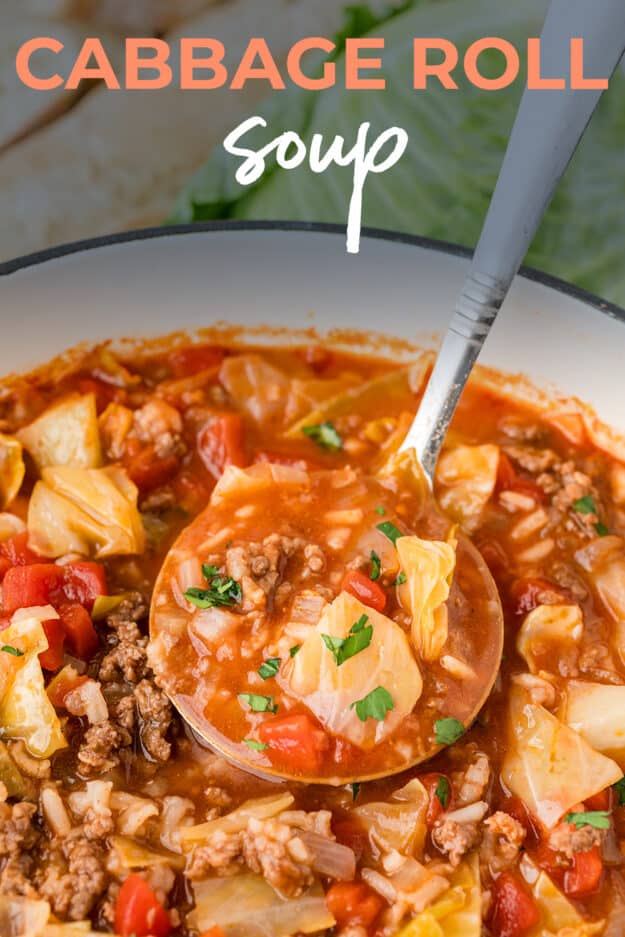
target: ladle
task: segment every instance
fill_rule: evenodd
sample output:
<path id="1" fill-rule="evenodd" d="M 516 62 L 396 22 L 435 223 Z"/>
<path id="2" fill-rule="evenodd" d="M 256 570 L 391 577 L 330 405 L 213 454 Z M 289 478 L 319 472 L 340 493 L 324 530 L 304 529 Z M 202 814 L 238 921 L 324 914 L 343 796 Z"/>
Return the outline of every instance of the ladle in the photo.
<path id="1" fill-rule="evenodd" d="M 431 486 L 442 443 L 464 386 L 557 185 L 570 160 L 601 95 L 603 89 L 527 90 L 523 97 L 491 204 L 473 260 L 415 419 L 400 449 L 414 449 Z M 622 56 L 625 45 L 625 19 L 622 12 L 622 0 L 552 0 L 541 38 L 542 58 L 551 75 L 568 76 L 571 38 L 584 38 L 585 75 L 596 77 L 610 74 Z M 375 771 L 364 768 L 344 778 L 317 771 L 314 776 L 295 775 L 275 767 L 268 758 L 226 738 L 182 696 L 171 691 L 171 700 L 199 737 L 229 758 L 254 773 L 311 782 L 342 783 L 366 780 L 405 769 L 432 756 L 441 746 L 432 741 L 406 762 Z M 473 720 L 490 692 L 498 671 L 503 641 L 503 616 L 492 576 L 482 558 L 465 537 L 460 537 L 458 564 L 481 578 L 484 595 L 491 596 L 489 621 L 481 626 L 491 636 L 487 675 L 475 686 L 463 721 L 466 726 Z M 151 620 L 152 638 L 157 637 L 154 621 L 162 575 L 155 589 Z M 207 508 L 180 537 L 192 537 L 194 526 L 207 523 Z"/>

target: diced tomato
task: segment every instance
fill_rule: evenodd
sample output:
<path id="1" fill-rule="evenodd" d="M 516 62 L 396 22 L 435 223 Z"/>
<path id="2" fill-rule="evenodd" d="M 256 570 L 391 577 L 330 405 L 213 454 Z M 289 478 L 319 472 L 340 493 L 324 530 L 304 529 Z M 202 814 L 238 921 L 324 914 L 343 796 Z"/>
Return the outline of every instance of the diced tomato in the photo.
<path id="1" fill-rule="evenodd" d="M 552 849 L 545 840 L 541 840 L 536 848 L 532 853 L 532 857 L 537 865 L 545 871 L 559 887 L 563 887 L 563 881 L 565 870 L 563 866 L 560 854 Z"/>
<path id="2" fill-rule="evenodd" d="M 332 885 L 326 894 L 325 898 L 328 909 L 335 919 L 339 928 L 360 927 L 371 928 L 385 905 L 384 900 L 365 883 L 343 883 L 339 882 Z"/>
<path id="3" fill-rule="evenodd" d="M 493 911 L 491 921 L 491 929 L 494 937 L 521 937 L 540 921 L 540 913 L 531 895 L 522 880 L 512 872 L 504 872 L 495 880 L 493 888 Z"/>
<path id="4" fill-rule="evenodd" d="M 131 873 L 125 880 L 121 887 L 115 904 L 114 925 L 116 933 L 123 937 L 166 937 L 172 929 L 172 924 L 168 914 L 146 881 L 138 873 Z"/>
<path id="5" fill-rule="evenodd" d="M 588 811 L 611 811 L 613 806 L 613 792 L 612 788 L 607 788 L 602 791 L 588 798 L 584 802 L 585 806 Z"/>
<path id="6" fill-rule="evenodd" d="M 589 850 L 573 854 L 573 866 L 564 872 L 564 890 L 566 895 L 573 898 L 582 898 L 594 892 L 599 886 L 603 869 L 603 865 L 599 846 L 595 845 Z"/>
<path id="7" fill-rule="evenodd" d="M 452 801 L 452 787 L 451 782 L 447 776 L 439 773 L 432 772 L 419 777 L 419 779 L 427 791 L 429 799 L 426 814 L 426 824 L 430 830 L 436 821 L 446 809 L 450 809 Z M 439 785 L 443 785 L 447 782 L 446 789 L 448 793 L 448 799 L 445 807 L 436 792 Z"/>
<path id="8" fill-rule="evenodd" d="M 208 344 L 197 344 L 173 351 L 169 356 L 169 362 L 172 374 L 176 378 L 184 378 L 212 368 L 217 369 L 221 364 L 225 356 L 225 351 L 222 347 Z"/>
<path id="9" fill-rule="evenodd" d="M 570 592 L 549 579 L 540 577 L 529 577 L 515 580 L 510 589 L 510 594 L 512 601 L 514 614 L 525 615 L 541 604 L 541 594 L 546 592 L 555 593 L 564 602 L 571 600 Z"/>
<path id="10" fill-rule="evenodd" d="M 295 771 L 312 772 L 317 769 L 324 754 L 329 749 L 329 738 L 308 714 L 294 714 L 267 720 L 260 725 L 259 734 L 261 741 L 271 749 L 280 753 L 290 764 Z"/>
<path id="11" fill-rule="evenodd" d="M 380 612 L 384 610 L 387 598 L 386 594 L 379 584 L 373 581 L 365 574 L 358 570 L 348 570 L 345 574 L 341 586 L 341 590 L 349 592 L 364 604 Z"/>
<path id="12" fill-rule="evenodd" d="M 39 654 L 39 658 L 42 668 L 49 671 L 53 671 L 57 670 L 62 666 L 64 657 L 64 645 L 66 633 L 63 622 L 59 619 L 51 619 L 42 622 L 42 626 L 47 639 L 49 648 Z"/>
<path id="13" fill-rule="evenodd" d="M 239 414 L 231 413 L 224 413 L 210 419 L 199 433 L 197 439 L 197 449 L 201 459 L 206 468 L 214 477 L 219 478 L 226 466 L 233 465 L 242 467 L 247 464 L 244 448 L 244 427 L 242 418 Z"/>
<path id="14" fill-rule="evenodd" d="M 356 817 L 349 816 L 332 821 L 332 829 L 337 841 L 343 845 L 347 846 L 353 850 L 357 861 L 361 859 L 367 849 L 369 842 L 368 832 Z"/>
<path id="15" fill-rule="evenodd" d="M 107 595 L 106 575 L 104 567 L 100 563 L 86 561 L 68 564 L 63 567 L 64 573 L 63 591 L 68 601 L 82 605 L 90 612 L 93 607 L 94 601 L 98 596 Z"/>
<path id="16" fill-rule="evenodd" d="M 90 616 L 86 609 L 81 604 L 65 604 L 58 610 L 65 628 L 67 645 L 70 653 L 82 660 L 88 660 L 97 650 L 99 646 L 99 639 Z"/>
<path id="17" fill-rule="evenodd" d="M 520 476 L 508 456 L 504 452 L 500 452 L 497 475 L 496 488 L 497 492 L 508 490 L 515 491 L 533 498 L 537 503 L 541 504 L 545 502 L 546 498 L 544 490 L 532 479 L 528 477 Z"/>
<path id="18" fill-rule="evenodd" d="M 313 345 L 298 350 L 297 355 L 317 374 L 321 374 L 327 370 L 334 360 L 334 356 L 332 352 L 325 348 Z"/>
<path id="19" fill-rule="evenodd" d="M 140 491 L 145 494 L 167 483 L 177 474 L 180 465 L 178 457 L 172 454 L 164 457 L 158 457 L 154 447 L 150 445 L 138 447 L 130 444 L 137 442 L 131 439 L 126 448 L 123 461 L 129 476 Z"/>
<path id="20" fill-rule="evenodd" d="M 36 563 L 25 566 L 15 566 L 7 571 L 3 581 L 3 609 L 5 613 L 11 613 L 20 608 L 53 604 L 62 598 L 62 589 L 64 577 L 63 568 L 55 564 L 47 563 Z"/>
<path id="21" fill-rule="evenodd" d="M 67 665 L 51 680 L 47 687 L 47 693 L 50 700 L 56 708 L 63 708 L 66 696 L 71 692 L 86 682 L 89 678 L 85 675 L 78 674 L 77 672 L 71 665 Z"/>
<path id="22" fill-rule="evenodd" d="M 127 394 L 124 388 L 118 387 L 94 377 L 81 378 L 78 382 L 78 390 L 83 394 L 94 393 L 96 400 L 96 409 L 99 414 L 104 411 L 111 402 L 124 403 L 127 398 Z"/>
<path id="23" fill-rule="evenodd" d="M 17 534 L 0 544 L 0 579 L 3 577 L 8 569 L 13 566 L 22 566 L 40 562 L 42 558 L 28 547 L 28 530 Z"/>

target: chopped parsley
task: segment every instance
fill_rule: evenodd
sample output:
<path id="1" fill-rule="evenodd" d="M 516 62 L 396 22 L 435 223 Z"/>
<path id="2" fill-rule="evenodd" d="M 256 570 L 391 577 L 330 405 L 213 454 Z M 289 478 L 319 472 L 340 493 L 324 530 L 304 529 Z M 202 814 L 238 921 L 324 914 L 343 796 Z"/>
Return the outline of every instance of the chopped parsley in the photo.
<path id="1" fill-rule="evenodd" d="M 565 822 L 572 823 L 578 829 L 586 825 L 600 830 L 605 829 L 609 829 L 610 825 L 610 821 L 609 812 L 604 810 L 599 811 L 579 812 L 568 813 L 565 818 Z"/>
<path id="2" fill-rule="evenodd" d="M 367 648 L 371 643 L 373 627 L 367 624 L 368 616 L 364 613 L 351 627 L 347 637 L 343 638 L 334 637 L 326 634 L 321 635 L 323 642 L 332 655 L 337 666 L 341 666 L 344 662 Z"/>
<path id="3" fill-rule="evenodd" d="M 265 712 L 276 713 L 278 708 L 274 701 L 274 697 L 255 694 L 241 693 L 237 697 L 249 706 L 252 712 Z"/>
<path id="4" fill-rule="evenodd" d="M 448 717 L 436 720 L 434 726 L 437 745 L 449 745 L 455 743 L 464 734 L 465 730 L 464 724 L 454 717 Z"/>
<path id="5" fill-rule="evenodd" d="M 624 776 L 613 785 L 615 791 L 617 795 L 618 806 L 625 806 L 625 776 Z"/>
<path id="6" fill-rule="evenodd" d="M 262 751 L 267 749 L 268 745 L 259 741 L 252 739 L 244 739 L 243 743 L 247 745 L 251 750 L 256 751 Z"/>
<path id="7" fill-rule="evenodd" d="M 399 586 L 404 584 L 405 583 L 407 578 L 405 572 L 401 571 L 398 575 L 394 583 L 395 586 Z"/>
<path id="8" fill-rule="evenodd" d="M 363 722 L 366 722 L 368 718 L 372 718 L 378 721 L 383 721 L 388 711 L 392 711 L 395 706 L 393 699 L 388 690 L 381 686 L 378 686 L 363 698 L 350 704 L 350 710 L 355 708 L 357 717 Z"/>
<path id="9" fill-rule="evenodd" d="M 381 572 L 381 561 L 379 555 L 373 550 L 371 550 L 370 555 L 371 566 L 370 579 L 373 581 L 377 580 L 380 576 Z"/>
<path id="10" fill-rule="evenodd" d="M 597 514 L 597 509 L 593 499 L 591 496 L 587 495 L 574 502 L 572 506 L 575 511 L 583 515 L 590 514 Z"/>
<path id="11" fill-rule="evenodd" d="M 306 426 L 302 427 L 302 432 L 320 447 L 335 452 L 341 449 L 343 444 L 342 439 L 335 427 L 331 422 L 325 422 L 320 424 Z"/>
<path id="12" fill-rule="evenodd" d="M 449 800 L 450 790 L 450 785 L 448 779 L 442 775 L 438 775 L 437 785 L 435 791 L 435 795 L 444 809 L 446 809 Z"/>
<path id="13" fill-rule="evenodd" d="M 385 521 L 378 525 L 377 528 L 379 530 L 395 545 L 398 538 L 403 536 L 402 532 L 391 522 Z"/>
<path id="14" fill-rule="evenodd" d="M 294 646 L 289 649 L 289 656 L 292 658 L 297 654 L 300 649 L 301 645 L 300 646 L 299 644 Z"/>
<path id="15" fill-rule="evenodd" d="M 202 574 L 209 584 L 207 589 L 193 587 L 188 589 L 184 594 L 185 598 L 199 609 L 215 607 L 231 607 L 240 601 L 242 597 L 242 591 L 239 583 L 231 578 L 220 574 L 218 568 L 210 564 L 202 564 Z"/>
<path id="16" fill-rule="evenodd" d="M 270 678 L 275 677 L 279 670 L 281 662 L 281 658 L 280 657 L 265 659 L 257 671 L 263 680 L 266 680 Z"/>
<path id="17" fill-rule="evenodd" d="M 10 645 L 2 645 L 0 649 L 2 651 L 16 657 L 20 657 L 24 656 L 24 652 Z"/>
<path id="18" fill-rule="evenodd" d="M 361 786 L 359 782 L 355 782 L 351 784 L 352 796 L 354 802 L 357 798 L 360 791 Z"/>
<path id="19" fill-rule="evenodd" d="M 609 530 L 607 526 L 601 522 L 599 522 L 594 525 L 595 532 L 601 537 L 605 536 L 609 534 Z"/>
<path id="20" fill-rule="evenodd" d="M 381 516 L 385 515 L 385 509 L 382 505 L 378 505 L 377 507 L 376 505 L 375 512 L 379 515 Z"/>

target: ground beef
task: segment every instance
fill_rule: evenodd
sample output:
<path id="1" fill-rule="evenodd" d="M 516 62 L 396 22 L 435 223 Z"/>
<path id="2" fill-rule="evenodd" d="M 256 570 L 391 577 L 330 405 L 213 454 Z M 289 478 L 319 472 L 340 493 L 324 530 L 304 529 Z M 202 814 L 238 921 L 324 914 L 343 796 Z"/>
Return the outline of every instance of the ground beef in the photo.
<path id="1" fill-rule="evenodd" d="M 510 458 L 517 465 L 522 469 L 532 474 L 544 472 L 554 466 L 558 461 L 558 456 L 554 451 L 547 449 L 539 449 L 529 446 L 505 446 L 504 451 Z"/>
<path id="2" fill-rule="evenodd" d="M 137 683 L 144 678 L 148 670 L 147 655 L 147 638 L 139 638 L 136 644 L 123 639 L 102 659 L 97 678 L 104 683 L 116 682 L 121 676 L 128 683 Z"/>
<path id="3" fill-rule="evenodd" d="M 180 456 L 185 453 L 186 447 L 182 438 L 183 423 L 180 413 L 168 403 L 158 398 L 151 398 L 139 409 L 135 410 L 133 415 L 134 431 L 138 438 L 153 445 L 156 456 L 162 459 L 174 456 Z"/>
<path id="4" fill-rule="evenodd" d="M 556 462 L 548 471 L 538 476 L 537 482 L 550 497 L 553 507 L 563 514 L 569 514 L 565 525 L 568 529 L 591 536 L 596 536 L 595 526 L 600 519 L 601 508 L 598 493 L 590 476 L 579 470 L 573 461 Z M 590 497 L 597 508 L 597 513 L 591 511 L 587 513 L 572 510 L 574 504 L 579 500 L 586 497 Z"/>
<path id="5" fill-rule="evenodd" d="M 4 864 L 0 873 L 0 894 L 35 898 L 39 897 L 36 890 L 32 884 L 32 874 L 34 862 L 34 857 L 32 852 L 18 852 L 10 855 Z"/>
<path id="6" fill-rule="evenodd" d="M 74 921 L 83 920 L 89 916 L 96 902 L 105 891 L 108 879 L 104 864 L 104 854 L 101 846 L 85 839 L 73 839 L 64 843 L 62 849 L 55 851 L 36 874 L 36 883 L 41 897 L 49 901 L 53 911 L 57 916 Z"/>
<path id="7" fill-rule="evenodd" d="M 142 680 L 136 687 L 134 692 L 140 723 L 140 736 L 143 747 L 149 756 L 155 761 L 164 762 L 169 759 L 171 752 L 171 744 L 164 738 L 172 722 L 172 711 L 170 702 L 164 693 L 148 680 Z"/>
<path id="8" fill-rule="evenodd" d="M 78 752 L 78 769 L 83 777 L 92 777 L 109 771 L 119 763 L 119 749 L 130 745 L 131 737 L 127 732 L 110 721 L 106 721 L 88 728 Z"/>
<path id="9" fill-rule="evenodd" d="M 133 592 L 124 598 L 118 607 L 106 617 L 106 626 L 117 634 L 119 641 L 136 642 L 142 634 L 136 623 L 148 617 L 149 605 L 140 592 Z"/>
<path id="10" fill-rule="evenodd" d="M 566 860 L 572 859 L 575 853 L 587 851 L 596 845 L 601 845 L 604 835 L 602 831 L 588 825 L 584 825 L 577 829 L 570 823 L 560 823 L 550 832 L 548 840 L 549 847 L 562 856 Z"/>
<path id="11" fill-rule="evenodd" d="M 21 849 L 27 850 L 33 846 L 37 838 L 37 833 L 32 824 L 33 817 L 36 812 L 36 806 L 28 802 L 19 802 L 12 805 L 5 803 L 0 803 L 0 857 L 10 856 L 16 853 Z"/>
<path id="12" fill-rule="evenodd" d="M 588 590 L 583 582 L 571 566 L 563 562 L 559 562 L 552 565 L 550 571 L 550 576 L 559 585 L 568 591 L 573 599 L 580 603 L 588 597 Z"/>
<path id="13" fill-rule="evenodd" d="M 461 823 L 453 819 L 442 818 L 436 824 L 432 832 L 432 839 L 436 847 L 442 852 L 447 855 L 452 866 L 457 866 L 464 855 L 480 841 L 480 830 L 478 822 L 471 822 Z"/>
<path id="14" fill-rule="evenodd" d="M 483 872 L 488 872 L 492 876 L 498 875 L 515 864 L 526 835 L 524 827 L 513 817 L 503 812 L 499 811 L 484 821 L 483 828 L 483 836 L 480 851 L 480 862 Z"/>
<path id="15" fill-rule="evenodd" d="M 252 542 L 229 547 L 226 551 L 226 571 L 228 576 L 240 583 L 243 594 L 242 611 L 249 611 L 263 609 L 274 604 L 276 592 L 285 574 L 287 562 L 296 552 L 306 547 L 305 541 L 299 538 L 291 538 L 272 533 L 261 542 Z"/>

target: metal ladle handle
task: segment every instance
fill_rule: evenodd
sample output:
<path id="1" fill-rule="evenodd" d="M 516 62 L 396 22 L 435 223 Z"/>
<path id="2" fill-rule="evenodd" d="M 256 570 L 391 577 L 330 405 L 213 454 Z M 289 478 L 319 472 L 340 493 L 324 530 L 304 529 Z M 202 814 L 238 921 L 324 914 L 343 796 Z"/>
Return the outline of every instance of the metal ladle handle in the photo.
<path id="1" fill-rule="evenodd" d="M 541 40 L 541 59 L 550 77 L 566 77 L 566 90 L 526 90 L 520 104 L 498 180 L 472 263 L 417 414 L 401 448 L 415 448 L 426 475 L 432 480 L 441 445 L 465 384 L 492 325 L 525 256 L 542 217 L 600 99 L 603 90 L 570 90 L 569 83 L 571 38 L 584 38 L 584 73 L 588 78 L 610 77 L 625 49 L 625 7 L 622 0 L 552 0 L 544 25 Z"/>

